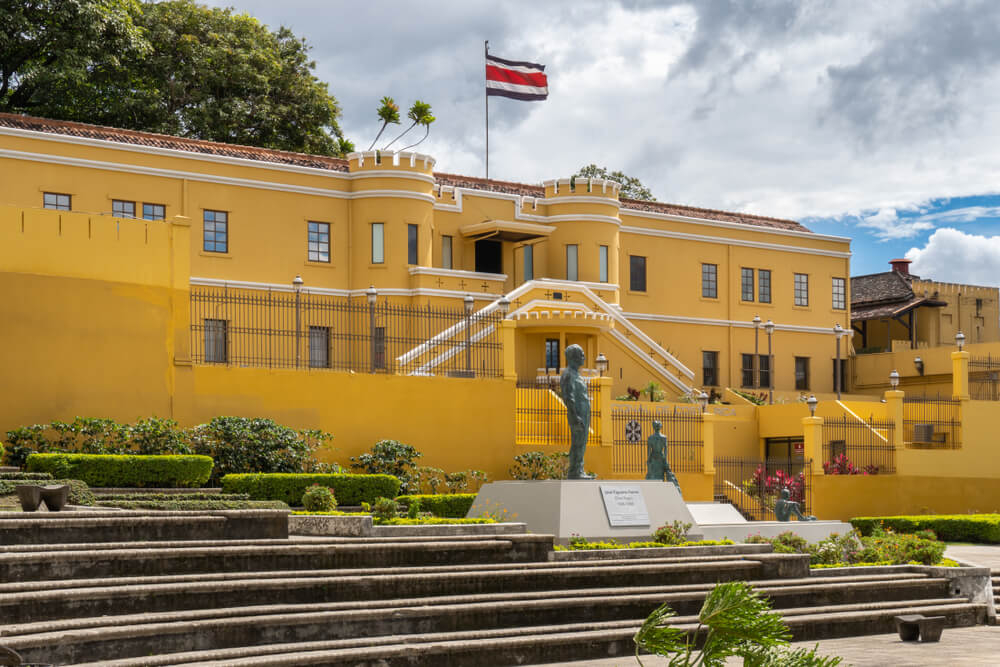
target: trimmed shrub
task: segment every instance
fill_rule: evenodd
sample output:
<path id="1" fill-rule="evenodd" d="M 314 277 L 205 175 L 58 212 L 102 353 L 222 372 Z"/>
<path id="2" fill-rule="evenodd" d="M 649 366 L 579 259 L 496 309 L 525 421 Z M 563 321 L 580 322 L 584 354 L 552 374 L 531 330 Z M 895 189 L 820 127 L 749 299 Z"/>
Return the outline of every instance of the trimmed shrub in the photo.
<path id="1" fill-rule="evenodd" d="M 264 509 L 289 509 L 288 505 L 280 501 L 226 500 L 171 500 L 153 501 L 149 500 L 117 501 L 98 500 L 97 505 L 103 507 L 112 507 L 122 509 L 145 509 L 163 511 L 190 511 L 213 510 Z"/>
<path id="2" fill-rule="evenodd" d="M 370 453 L 364 453 L 357 457 L 351 457 L 351 468 L 370 474 L 386 474 L 391 475 L 399 479 L 404 492 L 415 491 L 419 492 L 419 477 L 413 478 L 416 471 L 416 460 L 423 455 L 410 445 L 395 440 L 385 439 L 374 444 Z M 428 469 L 441 472 L 436 469 Z"/>
<path id="3" fill-rule="evenodd" d="M 852 518 L 849 523 L 863 535 L 871 535 L 877 532 L 879 527 L 899 533 L 917 533 L 924 530 L 930 530 L 942 541 L 966 542 L 990 544 L 1000 544 L 1000 514 L 972 514 L 970 515 L 937 515 L 915 516 L 865 517 Z"/>
<path id="4" fill-rule="evenodd" d="M 688 541 L 686 536 L 693 524 L 676 520 L 671 524 L 666 524 L 657 529 L 652 536 L 653 540 L 657 543 L 670 546 L 684 543 Z"/>
<path id="5" fill-rule="evenodd" d="M 48 473 L 9 472 L 0 472 L 0 480 L 9 480 L 13 479 L 20 480 L 30 480 L 41 481 L 54 479 L 52 475 Z"/>
<path id="6" fill-rule="evenodd" d="M 435 495 L 406 495 L 397 497 L 395 501 L 409 507 L 416 503 L 421 511 L 430 512 L 433 516 L 451 518 L 465 518 L 475 499 L 477 494 L 437 494 Z"/>
<path id="7" fill-rule="evenodd" d="M 330 488 L 341 505 L 359 505 L 363 502 L 373 503 L 378 497 L 395 497 L 399 490 L 400 483 L 398 479 L 389 475 L 312 474 L 272 473 L 258 473 L 256 474 L 228 474 L 221 479 L 222 490 L 226 493 L 245 493 L 255 500 L 279 500 L 292 505 L 298 505 L 307 487 L 316 484 Z"/>
<path id="8" fill-rule="evenodd" d="M 232 501 L 251 500 L 248 494 L 200 493 L 186 493 L 180 494 L 135 492 L 129 493 L 99 494 L 98 501 L 200 501 L 207 500 Z"/>
<path id="9" fill-rule="evenodd" d="M 519 480 L 565 479 L 568 469 L 568 452 L 560 452 L 546 454 L 541 451 L 532 451 L 514 456 L 515 463 L 508 471 L 512 479 Z"/>
<path id="10" fill-rule="evenodd" d="M 321 486 L 317 484 L 312 484 L 304 493 L 301 500 L 302 505 L 306 511 L 313 512 L 331 511 L 337 509 L 337 502 L 335 496 L 328 487 Z"/>
<path id="11" fill-rule="evenodd" d="M 46 485 L 66 485 L 70 486 L 69 495 L 69 504 L 76 505 L 95 505 L 95 497 L 86 483 L 75 479 L 54 479 L 50 477 L 44 479 L 30 478 L 13 478 L 0 480 L 0 495 L 8 495 L 16 493 L 16 486 L 25 484 Z"/>
<path id="12" fill-rule="evenodd" d="M 376 501 L 371 508 L 371 512 L 374 520 L 379 521 L 385 521 L 397 518 L 398 510 L 398 506 L 395 501 L 389 498 L 380 497 Z"/>
<path id="13" fill-rule="evenodd" d="M 30 454 L 25 468 L 30 472 L 47 472 L 55 476 L 81 480 L 93 487 L 200 487 L 208 480 L 213 464 L 212 459 L 204 456 L 168 455 L 159 456 L 123 455 L 56 454 Z"/>

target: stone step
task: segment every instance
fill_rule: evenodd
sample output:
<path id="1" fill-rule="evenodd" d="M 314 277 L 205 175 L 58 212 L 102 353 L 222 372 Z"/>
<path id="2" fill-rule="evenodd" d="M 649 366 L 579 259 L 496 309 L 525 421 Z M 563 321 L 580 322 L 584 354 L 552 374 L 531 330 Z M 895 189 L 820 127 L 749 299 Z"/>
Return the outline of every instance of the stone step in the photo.
<path id="1" fill-rule="evenodd" d="M 641 618 L 606 622 L 572 623 L 499 629 L 447 632 L 424 632 L 418 635 L 390 635 L 375 637 L 271 644 L 258 646 L 186 650 L 171 654 L 122 659 L 85 657 L 75 667 L 130 667 L 172 665 L 191 667 L 316 665 L 419 665 L 438 666 L 475 664 L 514 665 L 631 655 L 634 651 L 632 637 L 641 623 Z M 919 613 L 946 616 L 949 627 L 974 625 L 985 616 L 985 605 L 930 601 L 909 605 L 875 604 L 825 608 L 818 613 L 812 609 L 785 610 L 784 615 L 795 640 L 841 637 L 845 628 L 861 629 L 863 634 L 892 632 L 893 617 L 902 613 Z M 672 618 L 673 624 L 688 632 L 695 631 L 696 619 L 690 615 Z M 42 659 L 45 649 L 20 648 L 14 639 L 11 644 L 30 660 Z M 54 650 L 49 646 L 49 660 L 53 653 L 73 650 L 65 644 Z"/>
<path id="2" fill-rule="evenodd" d="M 113 577 L 141 572 L 153 575 L 211 572 L 250 572 L 258 570 L 334 569 L 345 568 L 545 561 L 552 544 L 552 537 L 540 535 L 510 535 L 475 539 L 398 541 L 394 540 L 343 543 L 299 541 L 276 544 L 211 547 L 180 547 L 169 549 L 143 548 L 124 548 L 87 551 L 19 552 L 0 553 L 0 581 L 33 581 L 53 579 Z"/>
<path id="3" fill-rule="evenodd" d="M 99 587 L 40 590 L 5 594 L 0 599 L 0 619 L 16 618 L 23 622 L 52 618 L 78 618 L 103 615 L 202 609 L 223 606 L 247 606 L 266 600 L 288 604 L 339 601 L 375 600 L 402 597 L 423 597 L 442 594 L 463 595 L 531 591 L 552 591 L 588 588 L 625 588 L 638 581 L 661 586 L 759 578 L 760 564 L 752 561 L 717 561 L 709 568 L 697 563 L 620 565 L 600 567 L 490 570 L 457 573 L 448 568 L 409 574 L 386 573 L 365 575 L 348 574 L 332 577 L 249 578 L 233 580 L 122 585 L 105 582 Z"/>

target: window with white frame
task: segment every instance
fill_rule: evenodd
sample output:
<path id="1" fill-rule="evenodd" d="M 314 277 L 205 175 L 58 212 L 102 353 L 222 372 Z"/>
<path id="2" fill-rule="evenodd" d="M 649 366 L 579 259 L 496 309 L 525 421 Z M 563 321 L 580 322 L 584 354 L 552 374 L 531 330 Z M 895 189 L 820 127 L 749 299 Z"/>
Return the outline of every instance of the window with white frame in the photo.
<path id="1" fill-rule="evenodd" d="M 310 221 L 307 226 L 308 261 L 330 263 L 330 223 L 314 222 Z"/>

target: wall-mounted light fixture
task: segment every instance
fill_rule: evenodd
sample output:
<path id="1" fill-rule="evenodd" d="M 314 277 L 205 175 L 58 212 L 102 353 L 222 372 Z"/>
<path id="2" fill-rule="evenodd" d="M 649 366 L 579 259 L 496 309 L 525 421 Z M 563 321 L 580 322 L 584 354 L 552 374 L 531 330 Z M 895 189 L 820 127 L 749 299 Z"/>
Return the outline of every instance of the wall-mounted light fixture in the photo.
<path id="1" fill-rule="evenodd" d="M 922 376 L 924 373 L 924 362 L 920 356 L 914 358 L 914 364 L 918 372 L 918 374 Z"/>

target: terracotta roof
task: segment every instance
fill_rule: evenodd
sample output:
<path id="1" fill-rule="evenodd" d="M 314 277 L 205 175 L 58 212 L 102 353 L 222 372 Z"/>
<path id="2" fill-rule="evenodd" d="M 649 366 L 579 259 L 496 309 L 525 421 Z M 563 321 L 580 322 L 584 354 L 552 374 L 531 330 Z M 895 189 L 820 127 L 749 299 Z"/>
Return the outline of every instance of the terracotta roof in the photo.
<path id="1" fill-rule="evenodd" d="M 852 309 L 858 306 L 885 303 L 895 303 L 907 301 L 915 297 L 909 279 L 916 277 L 911 275 L 907 276 L 894 271 L 880 273 L 854 277 L 851 278 L 851 299 Z"/>
<path id="2" fill-rule="evenodd" d="M 851 322 L 857 321 L 898 316 L 920 306 L 937 307 L 947 306 L 947 302 L 925 297 L 915 297 L 904 301 L 885 304 L 866 305 L 856 308 L 852 303 L 851 316 Z"/>
<path id="3" fill-rule="evenodd" d="M 67 121 L 48 119 L 18 114 L 0 113 L 0 126 L 167 149 L 324 169 L 341 172 L 348 172 L 347 161 L 343 159 L 216 142 Z M 639 212 L 652 212 L 729 222 L 761 227 L 809 232 L 807 228 L 795 221 L 755 215 L 658 202 L 621 199 L 622 208 Z M 537 197 L 545 196 L 543 186 L 440 173 L 434 173 L 438 183 L 442 185 Z"/>

